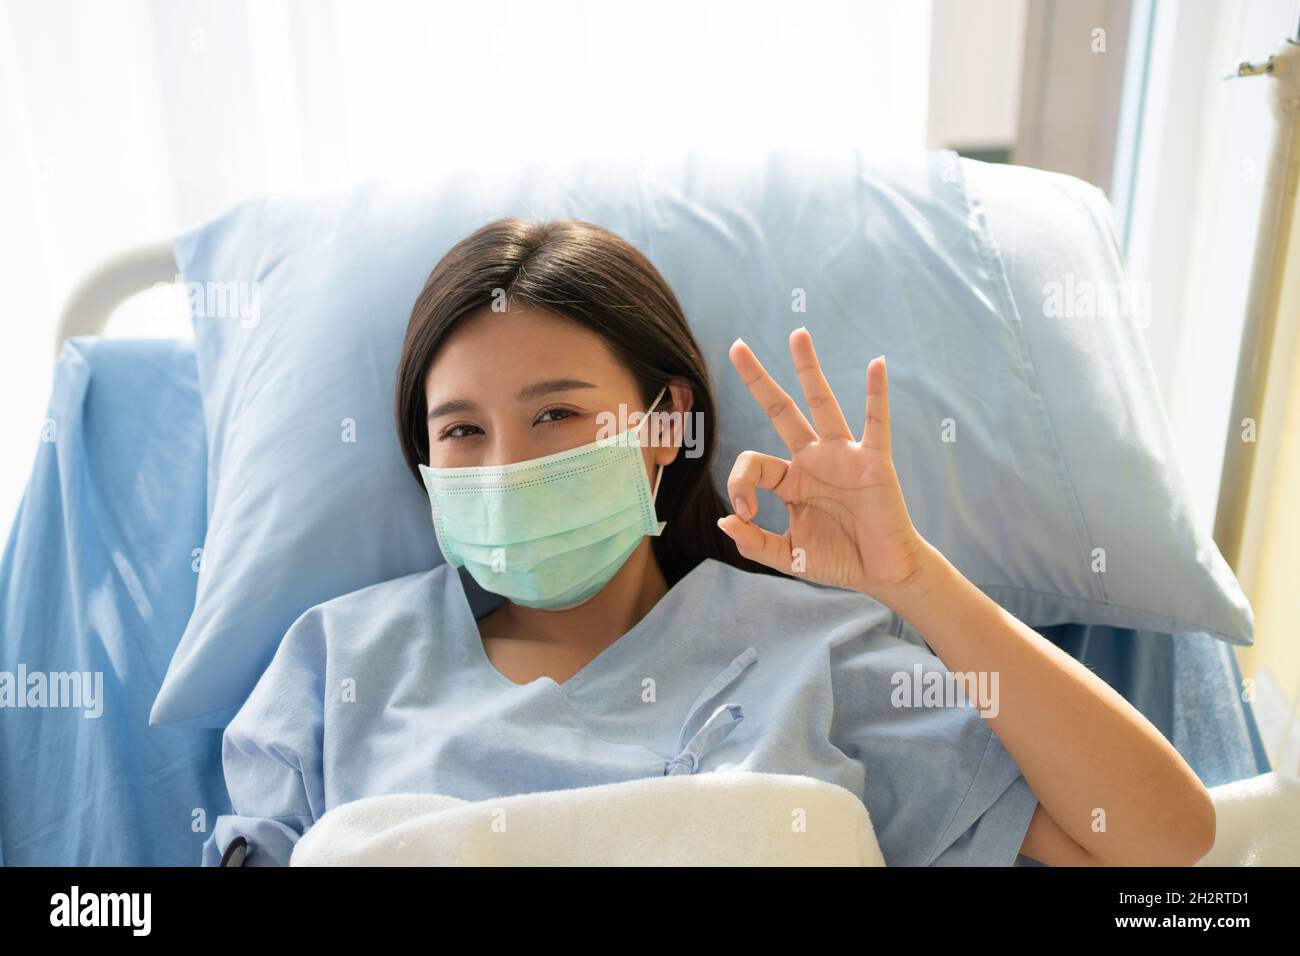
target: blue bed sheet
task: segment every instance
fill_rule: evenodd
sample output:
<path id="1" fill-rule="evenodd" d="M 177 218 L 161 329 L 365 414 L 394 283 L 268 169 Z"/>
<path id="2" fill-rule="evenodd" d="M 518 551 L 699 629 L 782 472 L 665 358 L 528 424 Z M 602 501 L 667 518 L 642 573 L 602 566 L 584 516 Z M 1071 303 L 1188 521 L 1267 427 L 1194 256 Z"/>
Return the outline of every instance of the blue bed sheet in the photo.
<path id="1" fill-rule="evenodd" d="M 220 764 L 221 730 L 148 726 L 148 713 L 194 603 L 196 550 L 202 545 L 206 511 L 206 450 L 193 351 L 188 342 L 85 339 L 69 342 L 57 366 L 45 440 L 40 443 L 33 472 L 0 565 L 0 670 L 11 674 L 97 672 L 102 675 L 102 713 L 87 718 L 88 707 L 30 707 L 0 710 L 0 863 L 11 865 L 198 865 L 204 840 L 215 817 L 231 812 Z M 1209 787 L 1269 770 L 1249 707 L 1239 699 L 1240 676 L 1230 647 L 1207 634 L 1157 634 L 1067 623 L 1038 630 L 1107 680 L 1165 734 Z"/>
<path id="2" fill-rule="evenodd" d="M 51 681 L 44 705 L 0 709 L 0 861 L 8 865 L 196 865 L 211 822 L 229 809 L 220 763 L 220 731 L 148 727 L 148 713 L 193 605 L 196 581 L 193 550 L 202 546 L 206 521 L 206 445 L 191 344 L 171 341 L 85 339 L 71 340 L 61 353 L 36 462 L 0 564 L 0 669 L 16 678 L 25 671 L 26 703 L 35 703 L 40 674 L 90 674 L 80 708 L 72 705 L 71 684 Z M 102 694 L 94 694 L 95 674 L 102 674 Z"/>

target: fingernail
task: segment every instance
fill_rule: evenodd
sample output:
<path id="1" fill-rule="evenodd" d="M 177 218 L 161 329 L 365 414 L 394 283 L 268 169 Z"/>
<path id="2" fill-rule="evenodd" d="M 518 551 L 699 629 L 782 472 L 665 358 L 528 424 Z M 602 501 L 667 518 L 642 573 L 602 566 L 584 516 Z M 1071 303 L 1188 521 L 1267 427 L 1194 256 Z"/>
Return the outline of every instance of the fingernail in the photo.
<path id="1" fill-rule="evenodd" d="M 744 520 L 748 520 L 749 516 L 749 511 L 746 500 L 738 498 L 733 500 L 733 509 L 737 516 Z"/>

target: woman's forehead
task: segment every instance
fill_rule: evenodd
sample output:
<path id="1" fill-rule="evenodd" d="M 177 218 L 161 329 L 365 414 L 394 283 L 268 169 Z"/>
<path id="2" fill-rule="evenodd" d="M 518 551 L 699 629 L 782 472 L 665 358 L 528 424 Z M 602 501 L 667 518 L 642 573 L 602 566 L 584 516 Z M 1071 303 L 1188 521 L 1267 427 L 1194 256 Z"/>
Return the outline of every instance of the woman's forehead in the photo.
<path id="1" fill-rule="evenodd" d="M 438 392 L 480 391 L 486 384 L 503 395 L 545 380 L 571 379 L 584 381 L 596 387 L 627 387 L 635 381 L 608 348 L 602 336 L 574 321 L 543 310 L 522 309 L 503 313 L 479 310 L 449 332 L 425 375 L 426 394 L 432 394 L 436 383 Z"/>

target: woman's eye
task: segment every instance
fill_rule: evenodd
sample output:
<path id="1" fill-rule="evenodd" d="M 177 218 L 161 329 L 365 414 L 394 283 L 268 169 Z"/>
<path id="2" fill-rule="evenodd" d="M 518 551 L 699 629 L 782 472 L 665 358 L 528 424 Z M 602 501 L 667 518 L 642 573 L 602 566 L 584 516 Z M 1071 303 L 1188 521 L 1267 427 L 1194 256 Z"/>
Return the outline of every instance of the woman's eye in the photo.
<path id="1" fill-rule="evenodd" d="M 542 416 L 557 414 L 563 417 L 550 419 L 552 423 L 564 420 L 576 414 L 575 412 L 569 409 L 557 407 L 545 410 L 542 414 Z M 539 421 L 543 420 L 539 417 Z"/>
<path id="2" fill-rule="evenodd" d="M 461 423 L 448 428 L 440 434 L 439 440 L 469 438 L 476 434 L 484 434 L 478 426 L 466 423 Z M 543 410 L 536 423 L 553 424 L 561 422 L 578 414 L 573 410 L 560 407 Z"/>
<path id="3" fill-rule="evenodd" d="M 477 426 L 466 424 L 460 424 L 451 427 L 442 433 L 439 439 L 470 437 L 462 431 L 465 429 L 473 429 L 482 432 Z"/>

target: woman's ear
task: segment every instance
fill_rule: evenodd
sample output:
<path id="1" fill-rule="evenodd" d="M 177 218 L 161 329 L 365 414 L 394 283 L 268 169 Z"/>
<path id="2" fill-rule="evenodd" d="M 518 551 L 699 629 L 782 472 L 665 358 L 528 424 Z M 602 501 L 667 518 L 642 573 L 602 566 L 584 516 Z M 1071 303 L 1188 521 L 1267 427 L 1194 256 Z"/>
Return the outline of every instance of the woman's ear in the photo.
<path id="1" fill-rule="evenodd" d="M 675 380 L 669 383 L 669 388 L 666 397 L 671 399 L 671 411 L 680 412 L 684 415 L 690 411 L 693 406 L 693 391 L 689 384 Z"/>
<path id="2" fill-rule="evenodd" d="M 652 415 L 654 434 L 654 462 L 665 467 L 675 460 L 683 442 L 686 416 L 690 414 L 693 406 L 693 391 L 688 383 L 673 380 L 659 406 Z"/>

